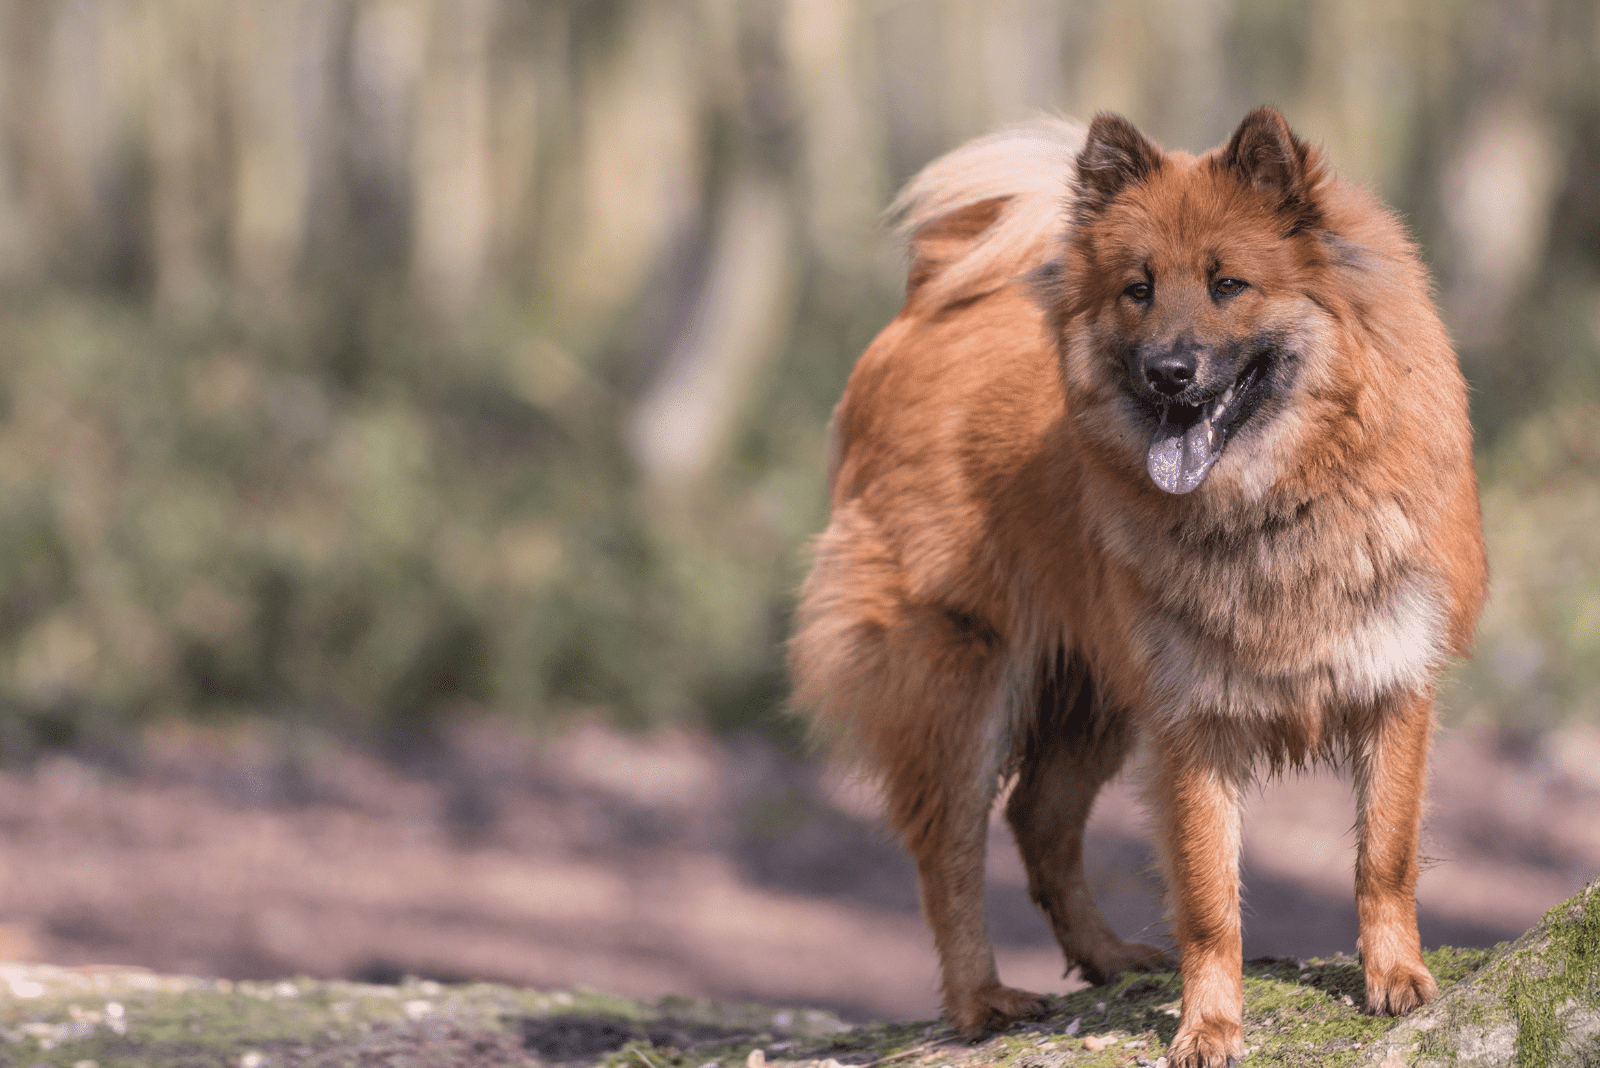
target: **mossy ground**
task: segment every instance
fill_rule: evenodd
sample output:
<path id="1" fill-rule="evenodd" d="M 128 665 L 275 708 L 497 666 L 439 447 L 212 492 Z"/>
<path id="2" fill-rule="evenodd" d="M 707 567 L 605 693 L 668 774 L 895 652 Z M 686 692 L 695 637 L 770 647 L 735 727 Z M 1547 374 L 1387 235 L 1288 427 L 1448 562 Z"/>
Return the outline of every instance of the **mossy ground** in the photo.
<path id="1" fill-rule="evenodd" d="M 1559 1018 L 1564 1008 L 1577 1002 L 1591 1009 L 1600 1008 L 1600 984 L 1596 970 L 1600 955 L 1600 898 L 1591 885 L 1585 893 L 1551 910 L 1545 917 L 1545 941 L 1537 950 L 1529 948 L 1509 955 L 1504 965 L 1511 973 L 1504 986 L 1503 1004 L 1518 1023 L 1517 1061 L 1529 1068 L 1545 1068 L 1555 1063 L 1567 1041 L 1567 1028 Z"/>
<path id="2" fill-rule="evenodd" d="M 767 1064 L 983 1065 L 1053 1068 L 1155 1064 L 1175 1034 L 1181 982 L 1173 973 L 1140 975 L 1054 999 L 1052 1015 L 973 1044 L 959 1042 L 934 1023 L 882 1024 L 851 1028 L 824 1012 L 724 1006 L 673 996 L 651 1004 L 594 993 L 540 993 L 487 984 L 449 985 L 411 980 L 396 986 L 301 980 L 248 983 L 118 972 L 89 973 L 43 967 L 0 967 L 0 1064 L 76 1068 L 127 1066 L 215 1068 L 297 1068 L 301 1066 L 585 1064 L 619 1068 L 738 1068 L 759 1048 Z M 1254 1065 L 1354 1065 L 1362 1049 L 1395 1023 L 1361 1014 L 1362 977 L 1353 957 L 1306 960 L 1259 960 L 1246 966 L 1246 1039 Z M 1485 951 L 1444 949 L 1427 958 L 1442 987 L 1451 985 L 1483 963 Z"/>
<path id="3" fill-rule="evenodd" d="M 1394 1030 L 1384 1045 L 1413 1068 L 1514 1064 L 1520 1068 L 1557 1068 L 1600 1064 L 1600 879 L 1579 894 L 1550 910 L 1541 922 L 1512 944 L 1497 946 L 1488 962 L 1467 982 Z"/>

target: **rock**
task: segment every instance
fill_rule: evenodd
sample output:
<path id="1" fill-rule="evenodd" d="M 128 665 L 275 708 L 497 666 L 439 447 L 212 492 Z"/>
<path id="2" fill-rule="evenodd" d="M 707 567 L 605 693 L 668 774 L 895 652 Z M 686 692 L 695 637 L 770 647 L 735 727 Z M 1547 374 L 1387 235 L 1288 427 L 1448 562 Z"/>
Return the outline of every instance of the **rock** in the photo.
<path id="1" fill-rule="evenodd" d="M 1380 1068 L 1502 1068 L 1549 1068 L 1590 1066 L 1600 1063 L 1600 881 L 1598 877 L 1576 896 L 1550 910 L 1540 923 L 1510 945 L 1500 947 L 1474 974 L 1404 1020 L 1366 1050 L 1362 1063 Z"/>
<path id="2" fill-rule="evenodd" d="M 973 1068 L 1003 1063 L 1019 1068 L 1085 1068 L 1108 1057 L 1166 1068 L 1165 1049 L 1176 1031 L 1182 979 L 1174 973 L 1143 974 L 1051 999 L 1051 1012 L 973 1045 L 928 1022 L 850 1026 L 822 1011 L 722 1005 L 678 996 L 647 1003 L 588 991 L 543 993 L 484 983 L 449 985 L 411 979 L 394 986 L 331 981 L 234 982 L 101 969 L 83 970 L 0 963 L 0 1063 L 30 1064 L 43 1055 L 52 1064 L 178 1063 L 202 1046 L 215 1051 L 220 1063 L 267 1068 L 324 1068 L 347 1063 L 407 1063 L 417 1068 L 524 1066 L 663 1068 L 669 1064 L 754 1068 Z M 1599 879 L 1516 942 L 1491 951 L 1442 948 L 1426 955 L 1444 993 L 1435 1003 L 1402 1020 L 1363 1014 L 1360 962 L 1348 955 L 1305 961 L 1262 957 L 1245 965 L 1247 1055 L 1266 1063 L 1483 1068 L 1600 1065 L 1600 889 Z"/>

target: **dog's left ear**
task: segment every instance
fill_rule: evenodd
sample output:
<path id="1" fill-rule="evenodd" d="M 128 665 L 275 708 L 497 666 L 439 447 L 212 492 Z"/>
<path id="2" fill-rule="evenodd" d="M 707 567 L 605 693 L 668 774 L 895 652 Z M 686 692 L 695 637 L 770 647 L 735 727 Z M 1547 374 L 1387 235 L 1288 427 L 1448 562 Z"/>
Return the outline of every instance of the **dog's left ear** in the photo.
<path id="1" fill-rule="evenodd" d="M 1273 107 L 1261 107 L 1247 115 L 1233 135 L 1221 156 L 1222 164 L 1241 178 L 1255 191 L 1277 197 L 1284 213 L 1299 216 L 1312 210 L 1312 194 L 1319 170 L 1318 152 L 1294 135 L 1283 116 Z M 1303 222 L 1308 225 L 1313 221 L 1307 217 Z"/>
<path id="2" fill-rule="evenodd" d="M 1292 132 L 1283 116 L 1273 107 L 1261 107 L 1247 115 L 1235 132 L 1223 153 L 1223 163 L 1244 178 L 1257 191 L 1295 197 L 1304 193 L 1307 147 Z"/>

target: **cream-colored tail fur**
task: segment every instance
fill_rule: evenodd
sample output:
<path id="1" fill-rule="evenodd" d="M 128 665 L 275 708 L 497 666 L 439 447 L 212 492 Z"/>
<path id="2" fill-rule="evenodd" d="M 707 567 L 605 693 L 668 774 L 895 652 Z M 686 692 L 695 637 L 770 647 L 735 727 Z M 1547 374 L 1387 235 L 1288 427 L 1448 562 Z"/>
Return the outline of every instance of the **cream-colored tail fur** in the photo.
<path id="1" fill-rule="evenodd" d="M 887 211 L 898 232 L 914 239 L 920 229 L 960 209 L 985 201 L 1004 198 L 1007 202 L 996 219 L 957 259 L 944 265 L 937 277 L 929 281 L 924 295 L 938 303 L 970 298 L 1018 276 L 1049 259 L 1067 226 L 1076 158 L 1087 136 L 1084 125 L 1060 118 L 1040 118 L 979 138 L 932 161 L 907 183 Z"/>

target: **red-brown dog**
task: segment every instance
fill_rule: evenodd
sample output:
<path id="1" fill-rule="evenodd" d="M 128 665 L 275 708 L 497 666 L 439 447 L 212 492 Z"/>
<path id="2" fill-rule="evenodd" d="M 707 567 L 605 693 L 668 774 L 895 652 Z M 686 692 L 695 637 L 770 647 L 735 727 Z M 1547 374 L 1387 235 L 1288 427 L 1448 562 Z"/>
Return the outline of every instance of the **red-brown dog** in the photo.
<path id="1" fill-rule="evenodd" d="M 1069 961 L 1098 983 L 1129 969 L 1163 968 L 1164 952 L 1114 935 L 1089 895 L 1081 864 L 1082 829 L 1097 791 L 1139 742 L 1147 751 L 1147 796 L 1163 858 L 1184 987 L 1182 1018 L 1168 1057 L 1175 1068 L 1230 1064 L 1242 1054 L 1241 944 L 1238 908 L 1239 792 L 1256 770 L 1347 758 L 1360 794 L 1356 894 L 1368 1011 L 1402 1014 L 1438 991 L 1420 955 L 1413 894 L 1434 679 L 1448 657 L 1466 652 L 1487 584 L 1465 385 L 1431 302 L 1428 276 L 1399 223 L 1367 193 L 1326 173 L 1320 151 L 1296 139 L 1276 110 L 1252 112 L 1225 146 L 1200 156 L 1163 152 L 1119 116 L 1100 115 L 1089 128 L 1045 121 L 980 140 L 929 165 L 898 201 L 914 248 L 906 304 L 857 363 L 833 421 L 830 524 L 820 540 L 789 651 L 797 703 L 883 783 L 890 819 L 918 864 L 924 912 L 941 955 L 946 1019 L 966 1036 L 1042 1011 L 1041 998 L 999 984 L 983 915 L 984 828 L 999 783 L 1017 776 L 1007 809 L 1038 902 Z"/>

